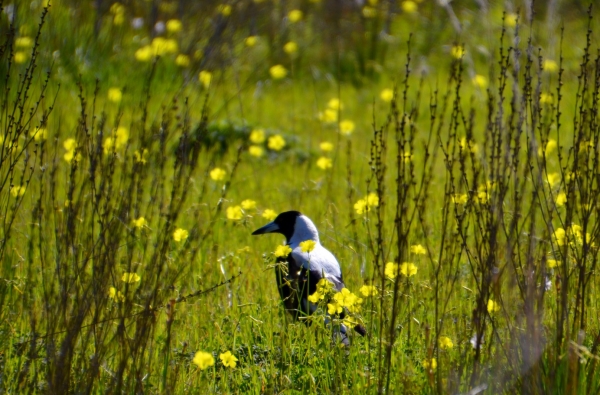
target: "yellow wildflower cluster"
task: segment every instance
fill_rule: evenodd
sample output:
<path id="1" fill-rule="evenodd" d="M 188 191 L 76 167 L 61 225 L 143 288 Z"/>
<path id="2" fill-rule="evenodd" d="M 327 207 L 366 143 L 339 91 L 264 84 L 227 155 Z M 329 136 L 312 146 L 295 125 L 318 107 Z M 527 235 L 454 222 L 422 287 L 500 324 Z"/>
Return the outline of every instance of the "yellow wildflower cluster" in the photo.
<path id="1" fill-rule="evenodd" d="M 444 336 L 440 336 L 438 341 L 439 343 L 440 348 L 445 349 L 449 349 L 453 348 L 453 344 L 452 340 L 448 337 Z"/>
<path id="2" fill-rule="evenodd" d="M 153 57 L 166 55 L 167 54 L 174 54 L 178 53 L 179 49 L 177 41 L 174 39 L 168 39 L 161 37 L 157 37 L 152 40 L 151 44 L 142 47 L 137 50 L 134 55 L 136 59 L 141 62 L 146 62 L 150 61 Z"/>
<path id="3" fill-rule="evenodd" d="M 132 283 L 139 282 L 141 279 L 141 277 L 137 274 L 133 272 L 129 273 L 130 272 L 125 272 L 127 273 L 124 273 L 121 279 L 123 282 L 128 283 Z"/>
<path id="4" fill-rule="evenodd" d="M 387 277 L 391 279 L 395 279 L 399 273 L 406 277 L 410 277 L 416 274 L 418 270 L 417 266 L 412 263 L 408 262 L 404 262 L 400 265 L 394 262 L 388 262 L 385 267 L 384 272 Z"/>
<path id="5" fill-rule="evenodd" d="M 553 139 L 549 139 L 545 145 L 544 147 L 539 147 L 538 150 L 538 156 L 541 157 L 546 156 L 546 157 L 551 153 L 557 148 L 557 144 L 556 140 Z"/>
<path id="6" fill-rule="evenodd" d="M 262 214 L 262 217 L 270 221 L 274 220 L 277 216 L 277 214 L 274 210 L 270 209 L 265 209 Z"/>
<path id="7" fill-rule="evenodd" d="M 237 205 L 236 206 L 232 206 L 228 207 L 226 211 L 226 215 L 227 219 L 232 220 L 240 220 L 243 218 L 244 214 L 241 206 Z"/>
<path id="8" fill-rule="evenodd" d="M 318 119 L 322 122 L 329 124 L 335 123 L 338 121 L 339 113 L 343 108 L 342 102 L 337 98 L 333 98 L 329 100 L 326 109 L 318 114 Z M 346 131 L 351 125 L 353 130 L 353 125 L 347 124 L 343 124 Z M 340 123 L 340 132 L 343 126 Z"/>
<path id="9" fill-rule="evenodd" d="M 422 245 L 418 244 L 416 245 L 412 245 L 410 248 L 411 253 L 418 255 L 426 255 L 427 253 L 427 251 Z"/>
<path id="10" fill-rule="evenodd" d="M 215 361 L 213 355 L 210 353 L 202 351 L 198 351 L 195 355 L 192 362 L 197 365 L 200 370 L 203 370 L 209 367 L 214 365 Z"/>
<path id="11" fill-rule="evenodd" d="M 175 230 L 173 234 L 173 238 L 175 242 L 180 242 L 184 241 L 188 238 L 189 234 L 190 233 L 186 230 L 181 228 L 179 228 Z"/>
<path id="12" fill-rule="evenodd" d="M 553 236 L 553 241 L 559 246 L 563 246 L 568 243 L 572 247 L 576 246 L 580 246 L 584 244 L 584 239 L 583 230 L 581 226 L 576 224 L 573 224 L 566 229 L 558 228 L 554 231 Z M 592 239 L 590 234 L 586 232 L 585 236 L 585 240 L 586 244 L 592 247 L 595 247 L 595 243 L 590 239 Z"/>
<path id="13" fill-rule="evenodd" d="M 422 362 L 422 366 L 427 370 L 435 371 L 437 367 L 437 363 L 436 358 L 431 358 L 430 360 L 426 360 Z"/>
<path id="14" fill-rule="evenodd" d="M 122 302 L 125 300 L 125 296 L 124 295 L 121 291 L 119 291 L 114 287 L 110 287 L 108 293 L 109 298 L 112 299 L 116 302 Z"/>
<path id="15" fill-rule="evenodd" d="M 487 305 L 487 311 L 491 314 L 501 310 L 501 308 L 500 304 L 496 302 L 491 299 L 489 299 Z"/>
<path id="16" fill-rule="evenodd" d="M 210 172 L 210 176 L 212 180 L 216 181 L 220 181 L 224 179 L 226 174 L 226 171 L 218 167 L 213 169 Z"/>
<path id="17" fill-rule="evenodd" d="M 394 92 L 393 89 L 385 88 L 387 89 L 382 90 L 380 94 L 380 97 L 382 101 L 387 102 L 391 102 L 394 96 Z"/>
<path id="18" fill-rule="evenodd" d="M 283 258 L 287 257 L 292 251 L 292 249 L 287 245 L 278 245 L 275 250 L 274 253 L 275 257 L 280 258 L 280 257 Z"/>
<path id="19" fill-rule="evenodd" d="M 74 158 L 77 161 L 81 159 L 81 155 L 79 152 L 75 158 L 75 152 L 78 146 L 76 140 L 72 138 L 69 138 L 63 142 L 63 147 L 65 148 L 66 152 L 63 157 L 64 160 L 70 163 Z"/>
<path id="20" fill-rule="evenodd" d="M 137 228 L 142 228 L 146 226 L 147 224 L 147 222 L 145 218 L 144 217 L 140 217 L 136 219 L 133 219 L 132 221 L 132 225 Z"/>
<path id="21" fill-rule="evenodd" d="M 224 353 L 220 353 L 220 358 L 224 366 L 227 367 L 231 368 L 235 368 L 238 360 L 231 352 L 232 351 L 227 351 Z"/>
<path id="22" fill-rule="evenodd" d="M 319 303 L 320 300 L 323 300 L 333 292 L 333 284 L 325 278 L 321 278 L 317 284 L 317 288 L 315 292 L 307 298 L 313 304 Z"/>
<path id="23" fill-rule="evenodd" d="M 24 195 L 26 190 L 26 186 L 22 185 L 15 185 L 10 188 L 10 192 L 12 196 L 16 198 Z"/>
<path id="24" fill-rule="evenodd" d="M 354 204 L 354 208 L 357 214 L 363 214 L 370 211 L 371 207 L 377 207 L 379 204 L 379 198 L 376 192 L 370 192 L 366 198 L 360 199 Z"/>
<path id="25" fill-rule="evenodd" d="M 316 242 L 312 240 L 308 240 L 301 242 L 299 245 L 301 249 L 301 251 L 305 253 L 309 253 L 313 251 L 316 245 Z"/>
<path id="26" fill-rule="evenodd" d="M 288 72 L 286 68 L 282 65 L 278 64 L 273 66 L 269 69 L 269 72 L 272 78 L 276 80 L 285 78 L 287 76 Z"/>
<path id="27" fill-rule="evenodd" d="M 121 126 L 114 130 L 113 130 L 112 134 L 104 140 L 103 148 L 105 156 L 120 148 L 124 146 L 127 142 L 129 137 L 129 133 L 127 128 Z"/>
<path id="28" fill-rule="evenodd" d="M 340 314 L 343 310 L 343 308 L 347 308 L 350 313 L 359 313 L 363 299 L 359 297 L 350 291 L 346 288 L 344 288 L 339 292 L 335 293 L 330 303 L 327 304 L 329 314 Z"/>
<path id="29" fill-rule="evenodd" d="M 270 137 L 269 137 L 267 145 L 269 149 L 270 149 L 274 151 L 278 151 L 282 150 L 285 146 L 286 144 L 285 140 L 281 135 L 277 134 Z"/>
<path id="30" fill-rule="evenodd" d="M 359 290 L 359 291 L 364 297 L 374 296 L 378 295 L 379 291 L 378 290 L 375 286 L 371 285 L 363 285 Z"/>

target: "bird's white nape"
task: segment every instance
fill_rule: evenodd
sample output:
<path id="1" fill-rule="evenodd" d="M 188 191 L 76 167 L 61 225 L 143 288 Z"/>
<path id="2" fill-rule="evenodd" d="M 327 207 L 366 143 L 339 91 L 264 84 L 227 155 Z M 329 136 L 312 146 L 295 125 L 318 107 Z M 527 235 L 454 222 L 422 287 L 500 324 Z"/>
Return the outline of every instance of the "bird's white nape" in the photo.
<path id="1" fill-rule="evenodd" d="M 304 215 L 299 215 L 296 219 L 294 227 L 294 232 L 289 244 L 294 246 L 300 244 L 298 243 L 308 240 L 316 241 L 318 245 L 320 242 L 317 228 L 314 224 L 308 217 Z"/>

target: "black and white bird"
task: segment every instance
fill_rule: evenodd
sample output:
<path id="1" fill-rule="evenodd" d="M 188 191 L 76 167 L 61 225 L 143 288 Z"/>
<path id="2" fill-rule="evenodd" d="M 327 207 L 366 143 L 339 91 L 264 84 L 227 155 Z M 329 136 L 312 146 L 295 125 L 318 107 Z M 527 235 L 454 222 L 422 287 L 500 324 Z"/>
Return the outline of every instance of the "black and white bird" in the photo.
<path id="1" fill-rule="evenodd" d="M 333 254 L 321 245 L 317 229 L 313 222 L 306 216 L 297 211 L 288 211 L 280 214 L 271 222 L 253 232 L 252 235 L 258 235 L 268 233 L 281 233 L 286 239 L 286 243 L 293 251 L 284 258 L 278 258 L 278 262 L 287 262 L 287 268 L 278 266 L 275 271 L 278 289 L 286 310 L 296 319 L 312 314 L 318 307 L 308 300 L 308 296 L 313 294 L 317 289 L 317 283 L 323 278 L 331 282 L 336 290 L 340 291 L 345 287 L 339 263 Z M 315 248 L 309 253 L 303 252 L 299 243 L 310 240 L 315 241 Z M 346 327 L 341 324 L 339 336 L 342 343 L 349 344 Z M 364 336 L 367 330 L 361 325 L 356 325 L 355 331 Z M 343 311 L 341 318 L 345 315 Z"/>

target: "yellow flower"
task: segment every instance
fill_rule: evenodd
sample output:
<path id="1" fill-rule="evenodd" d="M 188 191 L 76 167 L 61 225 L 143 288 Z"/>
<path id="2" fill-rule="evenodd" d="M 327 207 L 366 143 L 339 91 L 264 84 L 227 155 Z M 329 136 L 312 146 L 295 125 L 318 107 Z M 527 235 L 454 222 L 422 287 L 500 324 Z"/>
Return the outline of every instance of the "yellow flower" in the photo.
<path id="1" fill-rule="evenodd" d="M 33 134 L 34 140 L 37 141 L 45 140 L 47 137 L 47 129 L 43 128 L 36 128 L 35 132 Z"/>
<path id="2" fill-rule="evenodd" d="M 235 368 L 236 366 L 236 361 L 238 361 L 238 359 L 229 351 L 220 354 L 220 358 L 222 362 L 225 367 Z"/>
<path id="3" fill-rule="evenodd" d="M 287 43 L 286 43 L 283 48 L 284 52 L 285 52 L 290 55 L 296 54 L 298 50 L 298 46 L 296 42 L 292 41 L 291 41 Z"/>
<path id="4" fill-rule="evenodd" d="M 416 274 L 418 269 L 417 270 L 417 266 L 412 263 L 408 262 L 403 262 L 400 266 L 400 270 L 401 274 L 407 277 L 410 277 Z"/>
<path id="5" fill-rule="evenodd" d="M 260 144 L 264 142 L 265 140 L 265 134 L 263 129 L 255 129 L 251 131 L 250 136 L 249 138 L 252 143 L 256 144 Z"/>
<path id="6" fill-rule="evenodd" d="M 558 71 L 559 67 L 556 61 L 548 59 L 545 59 L 542 63 L 543 71 L 550 73 L 554 73 Z"/>
<path id="7" fill-rule="evenodd" d="M 320 147 L 321 150 L 325 152 L 329 152 L 333 150 L 334 146 L 332 143 L 325 141 L 326 142 L 321 142 L 319 147 Z"/>
<path id="8" fill-rule="evenodd" d="M 207 89 L 208 89 L 211 83 L 212 75 L 212 73 L 208 71 L 204 70 L 199 73 L 199 80 L 206 90 Z"/>
<path id="9" fill-rule="evenodd" d="M 180 20 L 176 19 L 171 19 L 167 21 L 166 26 L 167 31 L 171 33 L 177 33 L 181 31 L 182 29 L 182 24 Z"/>
<path id="10" fill-rule="evenodd" d="M 295 9 L 293 10 L 291 10 L 288 14 L 288 18 L 291 23 L 295 23 L 299 21 L 303 18 L 303 13 L 301 10 Z"/>
<path id="11" fill-rule="evenodd" d="M 466 204 L 468 201 L 468 195 L 466 194 L 456 194 L 452 196 L 452 202 L 456 204 Z"/>
<path id="12" fill-rule="evenodd" d="M 334 303 L 327 304 L 328 310 L 328 314 L 332 315 L 336 314 L 340 314 L 343 310 L 343 307 L 339 304 L 336 302 L 332 302 Z"/>
<path id="13" fill-rule="evenodd" d="M 330 109 L 332 108 L 328 108 L 323 112 L 319 113 L 318 116 L 319 120 L 325 123 L 333 123 L 337 121 L 338 119 L 338 110 Z"/>
<path id="14" fill-rule="evenodd" d="M 417 4 L 413 1 L 406 0 L 408 1 L 402 1 L 401 5 L 403 12 L 410 14 L 416 12 L 418 8 Z"/>
<path id="15" fill-rule="evenodd" d="M 436 370 L 437 366 L 437 363 L 436 358 L 432 358 L 431 360 L 426 360 L 422 362 L 422 365 L 425 369 L 433 371 Z"/>
<path id="16" fill-rule="evenodd" d="M 355 125 L 353 121 L 348 120 L 344 120 L 339 123 L 339 128 L 341 133 L 345 135 L 349 135 L 354 131 L 355 127 Z"/>
<path id="17" fill-rule="evenodd" d="M 155 37 L 152 42 L 150 47 L 152 55 L 163 55 L 169 53 L 173 54 L 178 52 L 178 44 L 176 40 L 172 39 L 166 39 L 162 37 Z"/>
<path id="18" fill-rule="evenodd" d="M 553 102 L 553 98 L 552 94 L 545 93 L 541 93 L 540 96 L 540 104 L 550 104 Z"/>
<path id="19" fill-rule="evenodd" d="M 272 78 L 278 80 L 276 79 L 280 79 L 285 78 L 288 72 L 286 68 L 279 64 L 272 66 L 269 70 L 269 72 Z"/>
<path id="20" fill-rule="evenodd" d="M 150 60 L 153 56 L 153 52 L 151 46 L 147 45 L 140 48 L 136 51 L 134 55 L 136 59 L 137 60 L 141 62 L 146 62 Z"/>
<path id="21" fill-rule="evenodd" d="M 138 228 L 141 228 L 147 225 L 147 222 L 144 217 L 140 217 L 137 219 L 133 219 L 132 221 L 132 225 Z"/>
<path id="22" fill-rule="evenodd" d="M 28 56 L 26 52 L 22 51 L 16 51 L 14 54 L 14 61 L 16 64 L 20 64 L 25 63 L 28 58 Z"/>
<path id="23" fill-rule="evenodd" d="M 108 90 L 108 97 L 109 101 L 116 103 L 118 103 L 121 101 L 122 97 L 122 92 L 119 88 L 113 87 Z"/>
<path id="24" fill-rule="evenodd" d="M 372 192 L 370 193 L 369 193 L 366 199 L 366 202 L 369 207 L 375 207 L 379 205 L 379 198 L 377 194 L 378 193 Z"/>
<path id="25" fill-rule="evenodd" d="M 354 293 L 350 292 L 347 288 L 343 288 L 340 292 L 334 293 L 333 300 L 342 307 L 348 308 L 351 312 L 355 312 L 359 309 L 361 304 L 363 300 L 355 295 Z"/>
<path id="26" fill-rule="evenodd" d="M 15 47 L 18 48 L 31 48 L 33 45 L 33 40 L 29 37 L 19 37 L 15 39 Z"/>
<path id="27" fill-rule="evenodd" d="M 219 181 L 224 179 L 226 174 L 226 171 L 222 169 L 217 167 L 218 168 L 215 168 L 210 171 L 210 175 L 211 179 L 215 181 Z"/>
<path id="28" fill-rule="evenodd" d="M 123 282 L 128 283 L 133 283 L 138 282 L 142 279 L 141 278 L 138 274 L 131 272 L 133 273 L 129 273 L 127 272 L 125 273 L 124 273 L 121 279 Z"/>
<path id="29" fill-rule="evenodd" d="M 546 144 L 545 148 L 539 147 L 538 150 L 538 156 L 543 157 L 544 155 L 548 156 L 551 153 L 557 148 L 557 144 L 556 140 L 552 139 L 549 139 Z"/>
<path id="30" fill-rule="evenodd" d="M 268 138 L 268 148 L 275 151 L 280 151 L 286 144 L 285 140 L 284 139 L 281 135 L 275 135 Z"/>
<path id="31" fill-rule="evenodd" d="M 256 36 L 250 36 L 245 39 L 245 45 L 249 47 L 251 47 L 255 46 L 258 40 L 258 37 Z"/>
<path id="32" fill-rule="evenodd" d="M 378 290 L 375 286 L 369 285 L 363 285 L 359 290 L 360 293 L 366 297 L 379 295 L 378 294 Z"/>
<path id="33" fill-rule="evenodd" d="M 220 4 L 217 9 L 220 14 L 226 17 L 230 15 L 232 10 L 232 8 L 230 5 L 226 4 Z"/>
<path id="34" fill-rule="evenodd" d="M 190 63 L 190 59 L 188 55 L 184 54 L 178 54 L 175 60 L 175 64 L 180 67 L 189 67 Z"/>
<path id="35" fill-rule="evenodd" d="M 241 206 L 237 205 L 239 206 L 232 206 L 227 208 L 226 213 L 227 219 L 232 220 L 239 220 L 243 218 L 243 214 Z"/>
<path id="36" fill-rule="evenodd" d="M 255 157 L 260 157 L 263 155 L 264 151 L 262 147 L 256 145 L 252 145 L 250 146 L 249 147 L 249 154 Z"/>
<path id="37" fill-rule="evenodd" d="M 277 216 L 277 213 L 273 210 L 269 209 L 265 209 L 262 214 L 262 217 L 270 221 L 274 220 Z"/>
<path id="38" fill-rule="evenodd" d="M 556 196 L 555 203 L 557 207 L 561 207 L 562 206 L 567 202 L 567 198 L 566 193 L 562 192 Z"/>
<path id="39" fill-rule="evenodd" d="M 316 242 L 312 240 L 308 240 L 301 242 L 299 245 L 303 253 L 309 253 L 313 251 L 316 245 Z"/>
<path id="40" fill-rule="evenodd" d="M 550 268 L 554 268 L 560 266 L 561 263 L 562 262 L 554 259 L 548 259 L 547 262 L 547 266 Z"/>
<path id="41" fill-rule="evenodd" d="M 332 167 L 332 159 L 330 158 L 325 157 L 321 157 L 317 160 L 316 164 L 320 169 L 324 170 L 328 169 Z"/>
<path id="42" fill-rule="evenodd" d="M 173 234 L 173 238 L 175 242 L 179 242 L 184 241 L 188 238 L 189 234 L 187 230 L 180 228 L 179 228 L 175 230 Z"/>
<path id="43" fill-rule="evenodd" d="M 278 245 L 274 253 L 275 257 L 282 258 L 284 258 L 288 256 L 292 251 L 292 249 L 287 245 Z"/>
<path id="44" fill-rule="evenodd" d="M 462 58 L 466 55 L 466 51 L 464 47 L 459 45 L 454 45 L 451 49 L 450 53 L 452 57 L 453 57 L 456 59 L 460 59 Z"/>
<path id="45" fill-rule="evenodd" d="M 119 126 L 121 127 L 118 127 L 115 133 L 116 137 L 115 142 L 116 149 L 121 147 L 127 143 L 129 136 L 128 129 L 125 127 Z"/>
<path id="46" fill-rule="evenodd" d="M 467 137 L 462 137 L 459 143 L 461 150 L 466 150 L 474 154 L 478 153 L 479 149 L 478 145 L 473 141 L 467 141 Z"/>
<path id="47" fill-rule="evenodd" d="M 418 244 L 410 247 L 410 251 L 414 254 L 419 255 L 424 255 L 428 252 L 427 251 L 422 245 Z"/>
<path id="48" fill-rule="evenodd" d="M 333 98 L 329 100 L 327 106 L 329 109 L 336 110 L 336 111 L 339 110 L 343 109 L 343 105 L 339 98 Z"/>
<path id="49" fill-rule="evenodd" d="M 487 310 L 490 314 L 501 310 L 501 305 L 500 307 L 499 303 L 495 302 L 491 299 L 489 299 L 487 305 Z"/>
<path id="50" fill-rule="evenodd" d="M 439 338 L 439 342 L 440 348 L 445 349 L 449 349 L 453 348 L 453 344 L 452 340 L 448 337 L 444 336 L 440 336 Z"/>
<path id="51" fill-rule="evenodd" d="M 134 151 L 134 159 L 136 163 L 146 164 L 147 162 L 146 155 L 147 157 L 148 151 L 145 147 L 141 152 L 138 150 Z"/>
<path id="52" fill-rule="evenodd" d="M 560 183 L 561 178 L 559 173 L 555 172 L 553 173 L 547 174 L 547 183 L 551 186 L 549 187 L 553 187 L 557 184 Z"/>
<path id="53" fill-rule="evenodd" d="M 558 228 L 554 231 L 553 236 L 553 238 L 557 245 L 560 246 L 564 246 L 566 242 L 566 233 L 564 229 L 562 228 Z"/>
<path id="54" fill-rule="evenodd" d="M 365 6 L 362 10 L 362 13 L 365 18 L 372 18 L 376 16 L 377 12 L 375 8 L 369 6 Z"/>
<path id="55" fill-rule="evenodd" d="M 398 273 L 398 264 L 393 262 L 387 262 L 385 268 L 384 273 L 388 278 L 393 279 L 397 277 Z"/>
<path id="56" fill-rule="evenodd" d="M 245 210 L 251 210 L 256 208 L 256 201 L 250 200 L 251 199 L 247 199 L 241 202 L 241 204 L 242 208 Z"/>
<path id="57" fill-rule="evenodd" d="M 513 13 L 508 13 L 510 14 L 506 14 L 505 21 L 506 26 L 509 27 L 515 27 L 517 23 L 518 15 Z"/>
<path id="58" fill-rule="evenodd" d="M 369 205 L 368 207 L 367 200 L 365 199 L 360 199 L 354 204 L 354 208 L 357 214 L 362 214 L 370 210 Z"/>
<path id="59" fill-rule="evenodd" d="M 197 351 L 193 359 L 193 363 L 197 365 L 199 369 L 203 370 L 209 367 L 214 365 L 215 361 L 213 355 L 210 353 L 202 351 Z"/>
<path id="60" fill-rule="evenodd" d="M 477 74 L 472 80 L 473 85 L 474 85 L 479 88 L 484 89 L 486 89 L 488 85 L 488 81 L 486 77 L 482 75 Z"/>
<path id="61" fill-rule="evenodd" d="M 26 190 L 26 186 L 18 185 L 14 185 L 16 186 L 12 186 L 10 190 L 11 195 L 16 198 L 17 197 L 22 196 L 24 195 Z"/>
<path id="62" fill-rule="evenodd" d="M 394 91 L 391 89 L 388 88 L 381 91 L 380 96 L 381 100 L 382 100 L 385 102 L 391 102 L 394 96 Z"/>
<path id="63" fill-rule="evenodd" d="M 317 291 L 307 297 L 308 301 L 314 304 L 320 303 L 318 302 L 323 299 L 324 299 L 324 295 L 318 291 Z"/>
<path id="64" fill-rule="evenodd" d="M 116 301 L 117 302 L 121 302 L 125 300 L 125 296 L 119 291 L 114 287 L 110 287 L 108 293 L 109 298 L 110 298 Z"/>

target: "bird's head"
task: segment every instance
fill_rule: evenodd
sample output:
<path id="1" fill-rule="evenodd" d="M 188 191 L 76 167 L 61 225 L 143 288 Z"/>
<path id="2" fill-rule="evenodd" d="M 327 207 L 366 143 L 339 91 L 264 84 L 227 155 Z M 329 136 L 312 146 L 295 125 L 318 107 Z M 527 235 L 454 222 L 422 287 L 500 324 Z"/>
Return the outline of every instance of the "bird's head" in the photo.
<path id="1" fill-rule="evenodd" d="M 283 235 L 289 243 L 292 238 L 293 237 L 297 219 L 303 215 L 297 211 L 288 211 L 280 214 L 273 221 L 254 231 L 251 235 L 257 235 L 269 233 L 279 233 Z"/>

